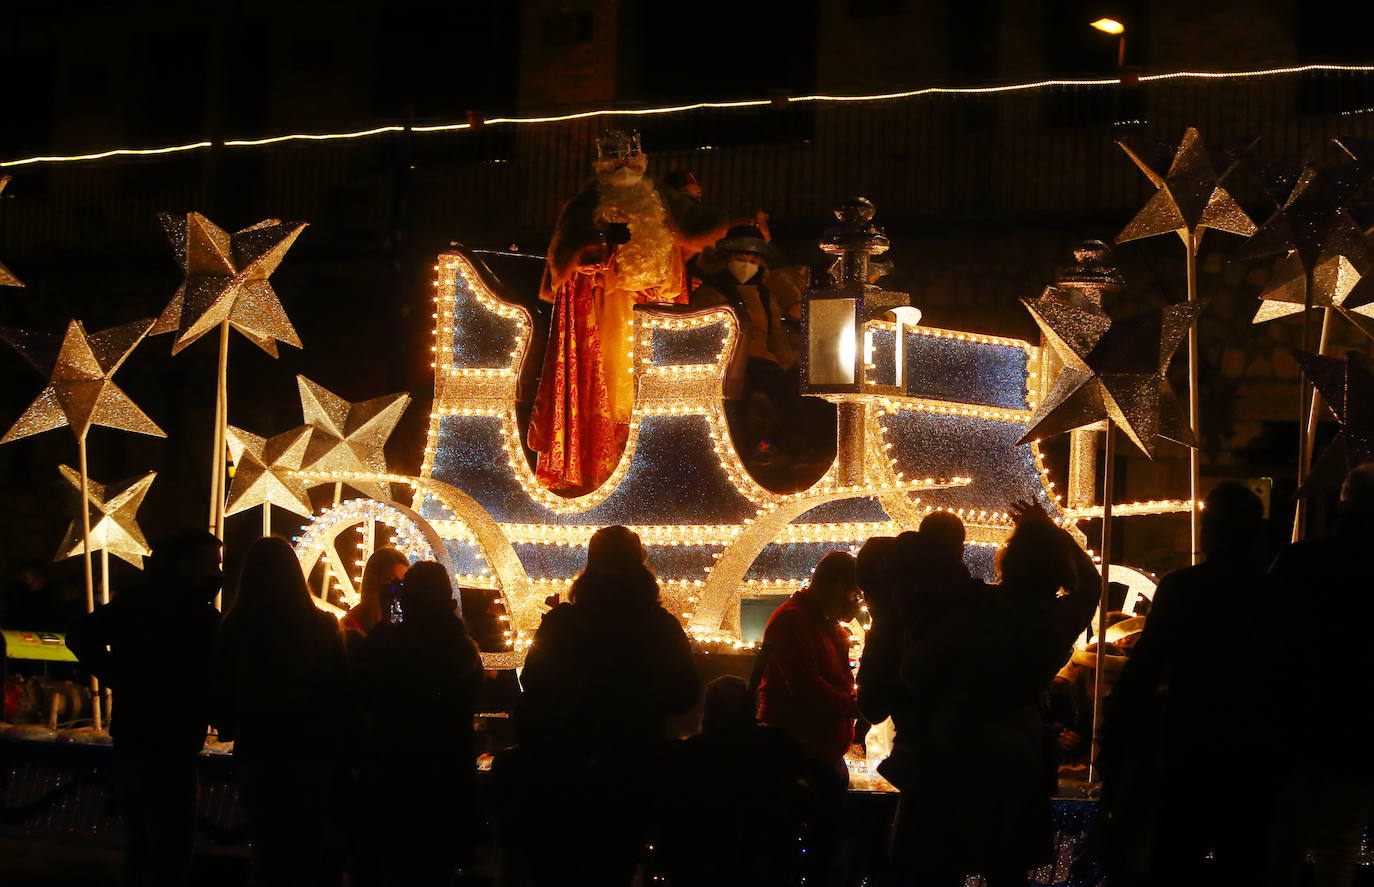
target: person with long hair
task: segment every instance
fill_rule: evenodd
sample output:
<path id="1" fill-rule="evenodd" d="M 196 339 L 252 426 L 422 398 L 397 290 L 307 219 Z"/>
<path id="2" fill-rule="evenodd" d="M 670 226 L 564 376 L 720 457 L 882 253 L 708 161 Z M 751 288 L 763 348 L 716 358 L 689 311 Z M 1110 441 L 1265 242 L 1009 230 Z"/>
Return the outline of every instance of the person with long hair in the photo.
<path id="1" fill-rule="evenodd" d="M 359 601 L 340 619 L 339 626 L 344 634 L 345 645 L 351 652 L 386 615 L 385 608 L 391 602 L 382 600 L 389 589 L 405 576 L 410 565 L 405 555 L 394 547 L 386 546 L 378 549 L 367 559 L 359 589 Z"/>
<path id="2" fill-rule="evenodd" d="M 483 676 L 480 655 L 457 608 L 450 579 L 442 565 L 428 560 L 409 567 L 400 592 L 401 622 L 379 622 L 361 643 L 355 660 L 363 707 L 365 729 L 360 760 L 361 806 L 372 826 L 354 841 L 370 844 L 361 855 L 376 862 L 372 883 L 403 885 L 451 885 L 455 867 L 465 860 L 475 825 L 476 774 L 472 723 L 477 687 Z"/>
<path id="3" fill-rule="evenodd" d="M 667 739 L 667 718 L 692 709 L 700 688 L 688 641 L 678 620 L 659 605 L 659 587 L 638 536 L 623 526 L 599 529 L 589 541 L 586 568 L 573 583 L 567 603 L 558 604 L 545 615 L 530 648 L 521 677 L 524 694 L 517 716 L 525 795 L 515 833 L 532 843 L 525 855 L 534 865 L 530 875 L 536 884 L 567 883 L 568 872 L 577 872 L 584 883 L 613 885 L 631 882 L 644 844 L 646 811 L 651 804 L 651 760 Z"/>
<path id="4" fill-rule="evenodd" d="M 349 731 L 356 720 L 346 657 L 335 618 L 316 608 L 295 554 L 288 543 L 277 536 L 255 540 L 244 559 L 235 600 L 224 618 L 217 659 L 218 713 L 215 721 L 222 738 L 234 740 L 237 779 L 251 834 L 254 884 L 261 886 L 316 884 L 325 865 L 327 843 L 334 837 L 336 800 L 341 788 L 343 765 L 350 751 Z"/>
<path id="5" fill-rule="evenodd" d="M 1099 575 L 1088 556 L 1065 530 L 1055 525 L 1039 505 L 1022 502 L 1011 506 L 1015 527 L 997 556 L 999 583 L 971 590 L 949 602 L 949 608 L 910 642 L 903 655 L 901 674 L 911 691 L 916 715 L 912 791 L 905 792 L 894 831 L 893 853 L 901 867 L 933 887 L 962 884 L 967 874 L 982 874 L 990 887 L 1023 887 L 1028 870 L 1053 860 L 1053 830 L 1051 807 L 1056 762 L 1047 742 L 1040 707 L 1041 694 L 1072 651 L 1074 640 L 1089 622 L 1098 597 Z"/>

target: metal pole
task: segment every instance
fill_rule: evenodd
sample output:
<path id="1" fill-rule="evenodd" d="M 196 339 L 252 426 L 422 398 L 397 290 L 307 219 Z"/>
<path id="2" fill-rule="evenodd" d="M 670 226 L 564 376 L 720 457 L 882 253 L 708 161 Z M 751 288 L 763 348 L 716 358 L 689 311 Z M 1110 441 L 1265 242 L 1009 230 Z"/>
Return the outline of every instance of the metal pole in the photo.
<path id="1" fill-rule="evenodd" d="M 100 550 L 101 558 L 101 603 L 105 604 L 110 602 L 111 596 L 109 575 L 109 556 L 108 549 L 103 548 Z"/>
<path id="2" fill-rule="evenodd" d="M 227 366 L 229 347 L 229 324 L 227 320 L 221 324 L 220 345 L 217 382 L 217 398 L 218 406 L 216 436 L 216 466 L 218 477 L 215 500 L 215 534 L 221 541 L 224 537 L 225 511 L 225 501 L 227 493 L 227 462 L 225 453 L 227 437 Z"/>
<path id="3" fill-rule="evenodd" d="M 1299 438 L 1297 476 L 1297 486 L 1300 490 L 1306 483 L 1310 459 L 1307 427 L 1309 419 L 1308 375 L 1305 369 L 1300 367 L 1299 404 Z M 1311 352 L 1312 313 L 1314 294 L 1314 274 L 1312 269 L 1306 270 L 1302 336 L 1302 349 Z M 1293 537 L 1294 542 L 1300 540 L 1305 536 L 1308 510 L 1306 497 L 1296 496 Z"/>
<path id="4" fill-rule="evenodd" d="M 1314 448 L 1316 431 L 1321 403 L 1320 391 L 1313 385 L 1307 404 L 1307 412 L 1305 426 L 1305 436 L 1306 452 L 1301 470 L 1304 476 L 1310 469 L 1311 454 Z M 1318 356 L 1324 354 L 1328 347 L 1331 334 L 1333 309 L 1327 306 L 1323 311 L 1323 315 L 1317 351 Z M 1290 541 L 1300 541 L 1301 525 L 1296 512 Z M 1306 344 L 1306 337 L 1304 337 L 1304 347 Z"/>
<path id="5" fill-rule="evenodd" d="M 1101 580 L 1097 613 L 1097 629 L 1094 636 L 1097 646 L 1096 652 L 1093 697 L 1092 738 L 1090 749 L 1089 782 L 1098 781 L 1098 758 L 1100 751 L 1103 688 L 1106 659 L 1105 628 L 1110 585 L 1111 539 L 1114 474 L 1114 449 L 1115 427 L 1109 420 L 1104 435 L 1104 451 L 1103 506 L 1101 540 Z"/>
<path id="6" fill-rule="evenodd" d="M 83 538 L 83 560 L 86 608 L 88 613 L 95 609 L 94 585 L 91 545 L 91 531 L 89 509 L 89 483 L 86 438 L 88 433 L 84 431 L 77 437 L 80 479 L 81 515 Z M 98 730 L 102 729 L 103 724 L 99 682 L 93 674 L 90 679 L 92 695 L 93 726 Z"/>
<path id="7" fill-rule="evenodd" d="M 264 502 L 262 506 L 262 537 L 269 537 L 272 533 L 272 506 L 270 502 Z"/>
<path id="8" fill-rule="evenodd" d="M 1201 459 L 1199 376 L 1200 372 L 1199 342 L 1200 319 L 1188 329 L 1188 366 L 1189 424 L 1200 445 L 1189 449 L 1190 490 L 1190 564 L 1197 565 L 1201 559 L 1200 471 Z M 1187 300 L 1191 304 L 1197 301 L 1197 257 L 1200 235 L 1190 231 L 1185 239 L 1187 290 Z"/>

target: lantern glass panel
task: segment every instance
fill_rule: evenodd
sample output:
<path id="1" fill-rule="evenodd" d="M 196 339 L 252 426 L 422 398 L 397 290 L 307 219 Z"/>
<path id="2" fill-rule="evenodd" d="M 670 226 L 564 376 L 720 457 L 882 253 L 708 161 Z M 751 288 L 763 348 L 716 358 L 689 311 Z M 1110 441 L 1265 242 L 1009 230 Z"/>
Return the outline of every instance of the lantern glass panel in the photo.
<path id="1" fill-rule="evenodd" d="M 852 385 L 856 384 L 856 299 L 814 299 L 809 303 L 808 380 L 812 386 Z"/>

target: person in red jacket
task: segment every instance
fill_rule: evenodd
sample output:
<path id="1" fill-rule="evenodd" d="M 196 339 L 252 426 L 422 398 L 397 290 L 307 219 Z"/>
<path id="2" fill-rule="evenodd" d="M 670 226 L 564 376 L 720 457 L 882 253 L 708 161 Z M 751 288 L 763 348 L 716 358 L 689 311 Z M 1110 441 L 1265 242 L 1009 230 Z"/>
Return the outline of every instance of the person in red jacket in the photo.
<path id="1" fill-rule="evenodd" d="M 810 781 L 815 795 L 815 816 L 808 830 L 808 883 L 827 884 L 835 881 L 834 867 L 840 821 L 849 775 L 843 759 L 852 741 L 858 709 L 849 658 L 849 635 L 840 625 L 857 615 L 860 599 L 854 556 L 838 551 L 827 553 L 819 562 L 808 585 L 784 602 L 772 615 L 766 627 L 760 656 L 764 658 L 760 694 L 759 718 L 768 726 L 780 728 L 798 741 L 813 765 Z"/>

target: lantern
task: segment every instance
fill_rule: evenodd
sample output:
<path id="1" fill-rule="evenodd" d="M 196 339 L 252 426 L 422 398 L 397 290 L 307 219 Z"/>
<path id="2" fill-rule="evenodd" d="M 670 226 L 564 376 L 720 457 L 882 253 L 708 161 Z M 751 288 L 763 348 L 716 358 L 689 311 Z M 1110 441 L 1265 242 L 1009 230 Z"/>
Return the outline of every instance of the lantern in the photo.
<path id="1" fill-rule="evenodd" d="M 827 395 L 905 393 L 904 328 L 917 324 L 921 311 L 910 306 L 908 294 L 885 291 L 867 283 L 869 257 L 887 251 L 888 239 L 871 221 L 875 212 L 873 204 L 862 197 L 840 203 L 833 212 L 840 223 L 826 230 L 821 249 L 839 257 L 831 287 L 808 291 L 802 306 L 803 337 L 806 343 L 802 366 L 802 394 Z M 890 313 L 896 316 L 896 328 L 891 355 L 883 355 L 884 372 L 877 372 L 873 333 L 867 323 Z"/>

